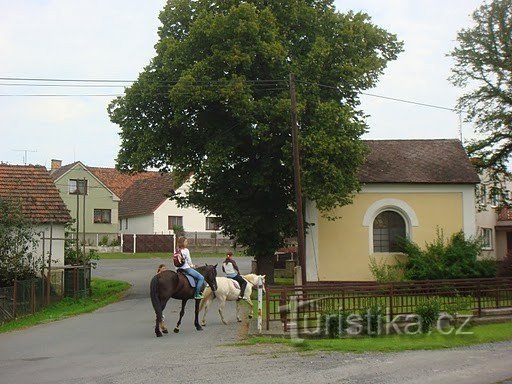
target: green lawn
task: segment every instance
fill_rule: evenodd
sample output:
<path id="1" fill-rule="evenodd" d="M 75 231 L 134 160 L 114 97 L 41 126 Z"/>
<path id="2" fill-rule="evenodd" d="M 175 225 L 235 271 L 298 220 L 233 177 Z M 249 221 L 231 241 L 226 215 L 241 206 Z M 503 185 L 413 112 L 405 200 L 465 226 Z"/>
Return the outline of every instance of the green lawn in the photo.
<path id="1" fill-rule="evenodd" d="M 512 323 L 482 325 L 473 327 L 466 330 L 474 333 L 470 335 L 459 334 L 442 335 L 436 331 L 430 334 L 420 335 L 394 335 L 375 337 L 363 337 L 340 339 L 309 339 L 302 342 L 296 342 L 292 340 L 283 338 L 253 337 L 248 339 L 245 345 L 266 344 L 281 344 L 290 345 L 302 350 L 356 352 L 360 353 L 373 351 L 388 352 L 393 352 L 409 350 L 427 350 L 460 347 L 484 343 L 512 340 Z"/>
<path id="2" fill-rule="evenodd" d="M 79 314 L 91 312 L 99 308 L 120 300 L 123 296 L 124 292 L 130 287 L 129 283 L 121 281 L 109 280 L 93 278 L 91 284 L 92 296 L 87 298 L 81 299 L 66 298 L 41 310 L 33 315 L 29 315 L 2 325 L 0 325 L 0 333 L 8 332 L 17 329 L 29 327 L 34 325 L 62 319 Z"/>

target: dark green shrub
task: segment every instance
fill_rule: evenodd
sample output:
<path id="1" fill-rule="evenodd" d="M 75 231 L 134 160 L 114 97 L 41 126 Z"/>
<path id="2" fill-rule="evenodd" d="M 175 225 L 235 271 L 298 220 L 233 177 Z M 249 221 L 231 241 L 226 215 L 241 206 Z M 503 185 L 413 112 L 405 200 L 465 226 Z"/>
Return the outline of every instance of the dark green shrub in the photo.
<path id="1" fill-rule="evenodd" d="M 329 338 L 340 338 L 348 327 L 347 318 L 350 314 L 342 311 L 326 311 L 320 315 L 320 328 L 322 335 L 323 335 Z"/>
<path id="2" fill-rule="evenodd" d="M 440 312 L 441 308 L 441 304 L 437 298 L 429 298 L 420 303 L 416 308 L 416 313 L 419 317 L 420 323 L 420 331 L 423 333 L 428 333 L 437 322 Z"/>
<path id="3" fill-rule="evenodd" d="M 407 255 L 406 261 L 398 262 L 399 267 L 403 270 L 404 277 L 409 280 L 428 280 L 473 278 L 492 277 L 496 276 L 496 263 L 490 260 L 479 260 L 478 258 L 482 250 L 482 243 L 480 239 L 466 239 L 462 231 L 455 234 L 446 242 L 442 232 L 438 231 L 437 238 L 431 243 L 427 243 L 425 250 L 421 249 L 418 245 L 407 239 L 398 239 L 401 251 Z"/>
<path id="4" fill-rule="evenodd" d="M 382 330 L 382 327 L 384 323 L 385 315 L 381 306 L 376 304 L 370 306 L 365 308 L 358 313 L 362 317 L 363 333 L 369 336 L 374 337 L 380 335 Z"/>

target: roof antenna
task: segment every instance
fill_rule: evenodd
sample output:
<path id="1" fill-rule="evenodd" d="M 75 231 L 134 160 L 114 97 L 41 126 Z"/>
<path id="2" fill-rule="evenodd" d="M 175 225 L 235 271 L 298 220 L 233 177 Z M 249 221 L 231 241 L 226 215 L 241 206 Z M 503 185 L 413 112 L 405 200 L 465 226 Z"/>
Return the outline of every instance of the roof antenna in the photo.
<path id="1" fill-rule="evenodd" d="M 38 151 L 34 150 L 23 149 L 17 150 L 15 149 L 11 151 L 22 152 L 24 152 L 23 157 L 23 161 L 24 165 L 27 165 L 28 159 L 28 152 L 31 152 L 34 153 Z"/>

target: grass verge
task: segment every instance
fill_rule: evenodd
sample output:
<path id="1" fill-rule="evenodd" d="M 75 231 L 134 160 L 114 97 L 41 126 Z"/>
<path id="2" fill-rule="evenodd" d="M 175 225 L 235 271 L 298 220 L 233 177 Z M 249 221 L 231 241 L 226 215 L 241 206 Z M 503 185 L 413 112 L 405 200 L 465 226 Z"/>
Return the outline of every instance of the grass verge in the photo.
<path id="1" fill-rule="evenodd" d="M 91 297 L 81 299 L 65 298 L 58 302 L 49 306 L 34 314 L 0 325 L 0 333 L 7 332 L 39 324 L 62 319 L 79 314 L 91 312 L 97 309 L 112 303 L 118 301 L 122 298 L 124 291 L 130 287 L 129 283 L 121 281 L 93 278 L 91 284 L 92 293 Z"/>
<path id="2" fill-rule="evenodd" d="M 410 335 L 394 335 L 375 337 L 368 337 L 341 339 L 310 339 L 299 342 L 283 338 L 254 337 L 250 338 L 244 343 L 245 345 L 268 344 L 283 344 L 293 346 L 305 351 L 331 351 L 354 352 L 362 353 L 367 352 L 396 352 L 408 350 L 428 350 L 461 347 L 484 343 L 504 341 L 512 340 L 512 323 L 493 324 L 475 326 L 467 329 L 468 332 L 473 332 L 473 334 L 458 334 L 443 335 L 436 331 L 430 334 Z"/>

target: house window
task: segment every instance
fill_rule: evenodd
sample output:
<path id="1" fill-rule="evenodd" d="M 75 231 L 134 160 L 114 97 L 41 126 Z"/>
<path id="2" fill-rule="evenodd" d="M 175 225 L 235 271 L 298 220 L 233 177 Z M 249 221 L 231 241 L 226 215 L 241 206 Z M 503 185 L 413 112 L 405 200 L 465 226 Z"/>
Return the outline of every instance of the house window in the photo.
<path id="1" fill-rule="evenodd" d="M 183 216 L 168 216 L 168 229 L 172 231 L 175 226 L 183 227 Z"/>
<path id="2" fill-rule="evenodd" d="M 69 194 L 80 195 L 87 195 L 87 180 L 83 179 L 70 179 L 68 184 L 68 188 Z"/>
<path id="3" fill-rule="evenodd" d="M 111 222 L 111 210 L 109 209 L 94 209 L 94 223 L 105 223 L 110 224 Z"/>
<path id="4" fill-rule="evenodd" d="M 217 217 L 206 217 L 206 230 L 218 230 L 220 229 L 220 225 L 219 220 Z"/>
<path id="5" fill-rule="evenodd" d="M 377 215 L 373 223 L 373 246 L 374 252 L 398 252 L 399 250 L 397 239 L 399 237 L 406 238 L 406 225 L 402 216 L 398 213 L 394 211 L 384 211 Z"/>
<path id="6" fill-rule="evenodd" d="M 500 195 L 498 189 L 493 188 L 491 191 L 490 201 L 491 207 L 498 207 L 499 205 Z"/>
<path id="7" fill-rule="evenodd" d="M 492 229 L 490 228 L 482 228 L 482 248 L 487 250 L 491 250 L 493 248 L 492 237 Z"/>
<path id="8" fill-rule="evenodd" d="M 125 229 L 128 229 L 128 218 L 126 218 L 125 221 Z"/>

